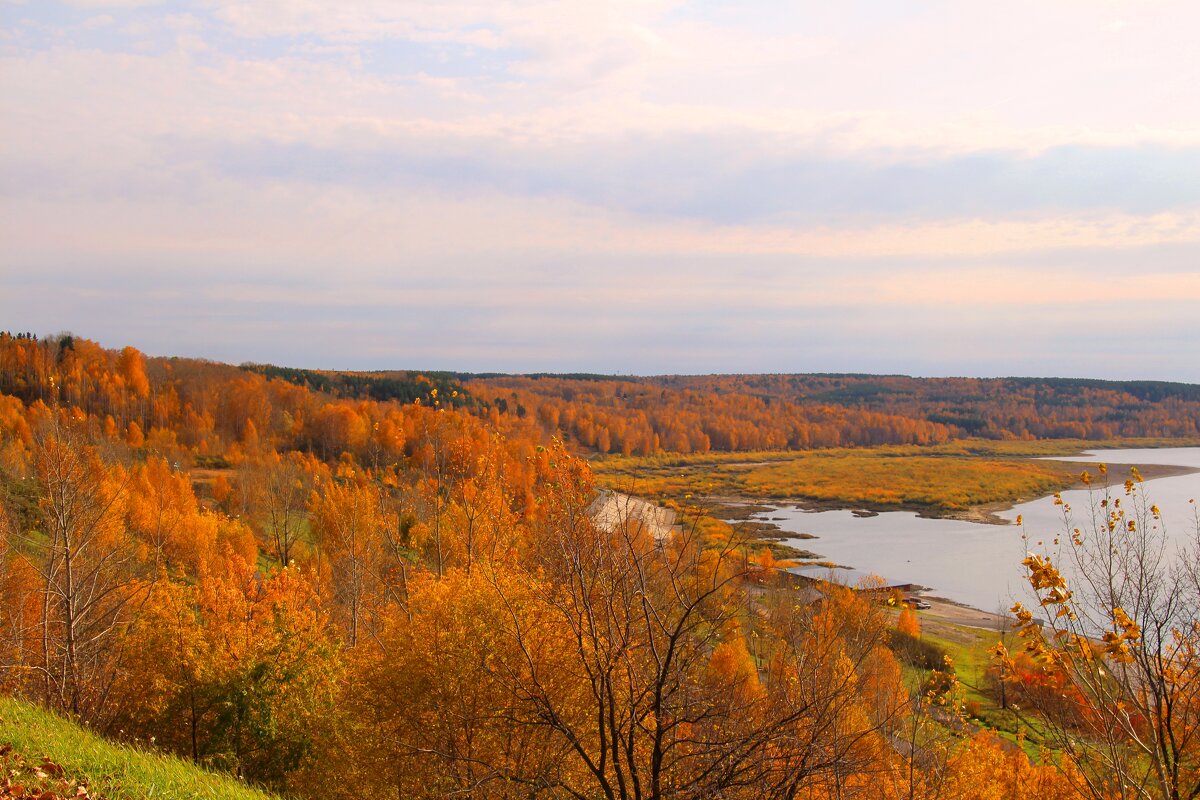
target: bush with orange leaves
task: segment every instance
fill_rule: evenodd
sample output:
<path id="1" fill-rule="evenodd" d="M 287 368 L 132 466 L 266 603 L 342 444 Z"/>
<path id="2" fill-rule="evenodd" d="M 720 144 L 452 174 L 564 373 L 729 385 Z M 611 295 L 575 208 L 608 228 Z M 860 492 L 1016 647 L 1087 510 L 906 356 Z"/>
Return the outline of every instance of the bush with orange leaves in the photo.
<path id="1" fill-rule="evenodd" d="M 984 732 L 975 735 L 958 748 L 950 759 L 944 782 L 940 788 L 939 796 L 961 800 L 1008 800 L 1019 797 L 1032 797 L 1041 800 L 1074 800 L 1079 797 L 1076 786 L 1079 776 L 1070 765 L 1057 767 L 1046 758 L 1042 764 L 1035 764 L 1018 748 L 1006 746 L 993 734 Z"/>

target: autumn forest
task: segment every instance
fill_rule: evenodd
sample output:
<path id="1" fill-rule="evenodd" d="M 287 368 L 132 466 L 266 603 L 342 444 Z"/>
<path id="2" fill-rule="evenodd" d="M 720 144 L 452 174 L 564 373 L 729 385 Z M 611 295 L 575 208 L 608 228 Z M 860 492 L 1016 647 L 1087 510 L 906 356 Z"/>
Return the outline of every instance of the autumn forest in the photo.
<path id="1" fill-rule="evenodd" d="M 799 584 L 737 525 L 711 519 L 702 505 L 672 502 L 680 523 L 666 535 L 630 518 L 603 525 L 591 513 L 608 458 L 774 451 L 868 452 L 885 445 L 930 452 L 959 442 L 1197 436 L 1200 388 L 1175 384 L 804 375 L 632 378 L 320 372 L 147 356 L 130 346 L 114 351 L 79 336 L 0 335 L 0 690 L 139 750 L 164 753 L 285 797 L 821 798 L 1192 797 L 1200 790 L 1200 671 L 1193 589 L 1181 573 L 1176 606 L 1107 607 L 1097 629 L 1037 628 L 1030 613 L 1016 608 L 1007 647 L 995 636 L 986 685 L 963 686 L 951 655 L 923 636 L 916 612 L 868 587 Z M 1028 563 L 1032 589 L 1063 622 L 1083 617 L 1052 564 Z M 1029 734 L 1004 738 L 969 707 L 978 693 L 1027 711 Z M 1101 531 L 1133 532 L 1135 500 L 1129 514 Z"/>

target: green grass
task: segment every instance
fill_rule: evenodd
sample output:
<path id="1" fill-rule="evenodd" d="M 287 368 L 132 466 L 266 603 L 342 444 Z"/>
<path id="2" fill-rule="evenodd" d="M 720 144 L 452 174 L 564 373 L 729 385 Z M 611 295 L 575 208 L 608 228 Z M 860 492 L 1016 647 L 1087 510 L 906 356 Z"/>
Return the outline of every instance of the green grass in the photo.
<path id="1" fill-rule="evenodd" d="M 995 702 L 983 690 L 986 683 L 985 677 L 992 660 L 990 650 L 1000 638 L 998 632 L 971 628 L 963 626 L 953 626 L 960 636 L 952 638 L 938 636 L 927 632 L 922 635 L 923 639 L 943 649 L 953 661 L 956 673 L 963 686 L 967 700 L 975 700 L 986 706 Z"/>
<path id="2" fill-rule="evenodd" d="M 274 796 L 247 787 L 231 777 L 214 774 L 177 758 L 152 753 L 133 747 L 113 743 L 70 722 L 23 701 L 8 697 L 0 697 L 0 744 L 11 744 L 15 751 L 7 757 L 11 761 L 18 754 L 31 763 L 40 763 L 44 756 L 64 769 L 66 778 L 86 784 L 94 797 L 98 795 L 115 800 L 145 800 L 161 798 L 176 800 L 269 800 Z"/>
<path id="3" fill-rule="evenodd" d="M 998 631 L 962 626 L 944 622 L 937 625 L 945 635 L 938 635 L 928 631 L 922 632 L 922 639 L 944 650 L 952 660 L 966 701 L 976 704 L 980 711 L 977 721 L 1007 742 L 1021 747 L 1030 758 L 1040 760 L 1042 736 L 1038 719 L 1027 716 L 1022 721 L 1011 711 L 1001 709 L 997 699 L 988 690 L 986 675 L 992 660 L 991 650 L 1000 638 Z M 925 674 L 917 669 L 917 673 L 922 679 Z M 1009 646 L 1014 645 L 1009 634 Z"/>

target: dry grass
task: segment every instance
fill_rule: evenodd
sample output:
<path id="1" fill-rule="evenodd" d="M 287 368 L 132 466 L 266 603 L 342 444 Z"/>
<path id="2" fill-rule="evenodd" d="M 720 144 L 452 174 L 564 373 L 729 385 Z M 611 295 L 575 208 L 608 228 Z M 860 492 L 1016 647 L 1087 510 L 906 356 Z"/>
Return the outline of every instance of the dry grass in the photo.
<path id="1" fill-rule="evenodd" d="M 994 442 L 966 441 L 935 447 L 892 447 L 794 452 L 724 453 L 695 456 L 611 457 L 593 463 L 600 484 L 646 497 L 679 501 L 688 495 L 740 497 L 775 500 L 798 499 L 875 507 L 919 507 L 957 511 L 981 505 L 1026 499 L 1067 487 L 1075 480 L 1076 470 L 1068 465 L 1030 460 L 1036 456 L 1072 454 L 1081 450 L 1081 442 Z"/>

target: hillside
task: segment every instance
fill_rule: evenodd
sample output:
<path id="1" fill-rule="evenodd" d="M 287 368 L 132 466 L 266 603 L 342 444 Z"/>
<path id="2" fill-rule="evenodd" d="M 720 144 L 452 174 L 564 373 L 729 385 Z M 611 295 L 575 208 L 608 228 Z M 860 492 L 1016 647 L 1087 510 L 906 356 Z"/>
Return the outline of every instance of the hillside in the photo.
<path id="1" fill-rule="evenodd" d="M 4 797 L 46 797 L 42 792 L 53 792 L 52 796 L 140 800 L 144 798 L 171 798 L 175 800 L 269 800 L 271 795 L 249 788 L 229 777 L 215 775 L 177 758 L 150 753 L 133 747 L 115 744 L 68 721 L 22 701 L 0 697 L 0 764 L 12 783 L 0 795 Z M 24 786 L 24 793 L 15 793 L 13 784 Z"/>
<path id="2" fill-rule="evenodd" d="M 463 381 L 471 393 L 506 412 L 530 415 L 546 430 L 557 431 L 589 451 L 635 455 L 721 451 L 785 450 L 894 444 L 932 445 L 969 437 L 998 440 L 1063 438 L 1096 440 L 1137 437 L 1193 437 L 1200 433 L 1200 386 L 1180 383 L 1032 378 L 921 378 L 891 375 L 748 375 L 668 376 L 598 380 L 573 376 L 507 376 Z"/>
<path id="3" fill-rule="evenodd" d="M 965 796 L 962 786 L 984 786 L 977 796 L 1071 798 L 1072 769 L 1103 775 L 1110 762 L 1036 763 L 987 739 L 966 739 L 958 672 L 942 658 L 926 677 L 913 674 L 908 643 L 892 635 L 899 623 L 879 597 L 833 585 L 801 593 L 775 561 L 800 554 L 742 528 L 702 518 L 697 495 L 720 493 L 947 509 L 1051 491 L 1078 479 L 1077 467 L 1017 463 L 1021 457 L 1075 451 L 1082 442 L 960 439 L 961 429 L 905 413 L 761 395 L 748 377 L 697 378 L 691 387 L 667 387 L 661 379 L 503 378 L 464 380 L 448 375 L 293 373 L 107 349 L 80 337 L 0 336 L 0 687 L 59 716 L 8 699 L 0 704 L 0 757 L 11 781 L 0 797 L 35 797 L 180 798 L 263 797 L 244 785 L 303 800 L 369 797 L 435 798 L 524 796 L 802 798 Z M 1066 680 L 1017 654 L 976 694 L 994 704 L 1043 702 L 1049 723 Z M 1100 418 L 1113 402 L 1130 404 L 1131 430 L 1163 420 L 1193 432 L 1197 417 L 1183 395 L 1129 400 L 1105 390 L 1062 412 Z M 628 482 L 648 503 L 618 498 L 614 514 L 594 514 L 599 479 L 604 489 Z M 1142 625 L 1114 609 L 1112 652 L 1124 658 Z M 1192 604 L 1166 626 L 1147 618 L 1143 629 L 1196 631 Z M 1079 699 L 1098 714 L 1141 698 L 1096 696 Z M 1045 561 L 1029 557 L 1037 586 L 1062 584 Z M 173 760 L 104 742 L 97 734 L 150 745 Z M 1154 534 L 1153 518 L 1101 530 Z M 1194 697 L 1200 669 L 1189 672 L 1179 697 Z M 594 456 L 645 447 L 652 456 Z M 620 784 L 658 787 L 644 793 L 616 791 Z M 998 425 L 1020 419 L 993 409 Z"/>

